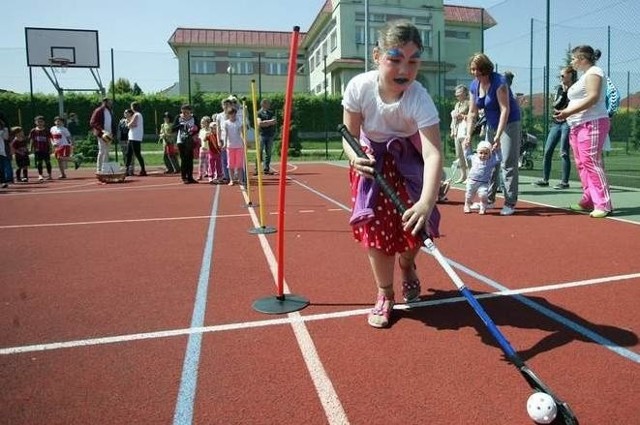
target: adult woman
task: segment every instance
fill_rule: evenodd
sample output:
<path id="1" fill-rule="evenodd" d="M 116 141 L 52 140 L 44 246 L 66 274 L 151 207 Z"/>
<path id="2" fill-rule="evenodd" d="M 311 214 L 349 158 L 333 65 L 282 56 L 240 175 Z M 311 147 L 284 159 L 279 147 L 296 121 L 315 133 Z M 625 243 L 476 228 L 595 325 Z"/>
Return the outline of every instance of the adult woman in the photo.
<path id="1" fill-rule="evenodd" d="M 469 109 L 469 95 L 467 87 L 463 85 L 458 85 L 455 89 L 455 96 L 457 100 L 451 114 L 451 119 L 450 134 L 454 142 L 456 157 L 461 174 L 460 178 L 454 183 L 461 183 L 465 181 L 467 177 L 467 164 L 464 152 L 464 147 L 462 146 L 466 135 L 467 127 L 466 120 Z"/>
<path id="2" fill-rule="evenodd" d="M 599 50 L 587 45 L 581 45 L 572 49 L 571 66 L 584 74 L 568 90 L 569 104 L 564 110 L 555 110 L 554 117 L 559 120 L 566 119 L 570 128 L 569 139 L 574 155 L 583 190 L 582 198 L 578 203 L 570 206 L 573 211 L 591 211 L 590 216 L 594 218 L 604 218 L 612 211 L 612 204 L 607 180 L 602 163 L 602 151 L 610 126 L 606 105 L 606 80 L 603 70 L 595 65 L 601 54 Z"/>
<path id="3" fill-rule="evenodd" d="M 501 168 L 504 185 L 504 206 L 499 214 L 507 216 L 514 214 L 518 196 L 518 161 L 522 134 L 520 110 L 517 101 L 513 95 L 506 79 L 503 75 L 494 71 L 493 63 L 485 54 L 479 53 L 472 56 L 469 62 L 469 70 L 474 79 L 470 86 L 470 99 L 469 112 L 467 120 L 467 133 L 464 144 L 469 145 L 474 122 L 479 109 L 484 109 L 487 122 L 487 131 L 486 140 L 493 144 L 493 149 L 501 149 L 502 157 Z M 489 186 L 488 201 L 488 208 L 493 207 L 498 186 L 498 173 L 494 172 Z"/>
<path id="4" fill-rule="evenodd" d="M 560 141 L 562 164 L 562 173 L 561 182 L 553 187 L 559 190 L 569 188 L 569 178 L 571 166 L 569 152 L 569 127 L 565 119 L 560 120 L 553 116 L 553 122 L 548 134 L 544 149 L 543 166 L 543 178 L 533 184 L 542 187 L 547 187 L 549 184 L 549 180 L 553 155 L 556 147 Z M 569 102 L 568 95 L 568 90 L 577 81 L 577 73 L 575 69 L 569 66 L 562 69 L 560 76 L 561 80 L 561 84 L 557 87 L 553 105 L 555 110 L 562 110 L 566 108 Z"/>

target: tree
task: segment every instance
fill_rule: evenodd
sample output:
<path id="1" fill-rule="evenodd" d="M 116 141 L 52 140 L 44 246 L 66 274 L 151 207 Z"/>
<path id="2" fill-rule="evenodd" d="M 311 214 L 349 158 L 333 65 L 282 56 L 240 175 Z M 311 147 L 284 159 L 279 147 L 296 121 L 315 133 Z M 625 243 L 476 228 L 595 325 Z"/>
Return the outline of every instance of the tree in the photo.
<path id="1" fill-rule="evenodd" d="M 142 90 L 137 83 L 134 83 L 133 90 L 132 88 L 132 93 L 134 96 L 138 96 L 143 94 L 143 92 Z"/>
<path id="2" fill-rule="evenodd" d="M 124 78 L 120 78 L 115 81 L 115 94 L 125 94 L 142 95 L 143 92 L 136 82 L 133 86 L 133 88 L 128 79 Z M 109 91 L 112 95 L 114 92 L 114 83 L 110 83 Z"/>

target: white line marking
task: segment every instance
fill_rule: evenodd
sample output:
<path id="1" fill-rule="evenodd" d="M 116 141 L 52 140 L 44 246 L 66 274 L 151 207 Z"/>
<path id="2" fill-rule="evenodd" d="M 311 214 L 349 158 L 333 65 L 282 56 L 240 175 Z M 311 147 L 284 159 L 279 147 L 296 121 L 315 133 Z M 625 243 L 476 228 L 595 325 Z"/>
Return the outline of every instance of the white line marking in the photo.
<path id="1" fill-rule="evenodd" d="M 54 227 L 75 226 L 90 225 L 116 224 L 129 223 L 153 222 L 166 221 L 173 221 L 194 220 L 211 219 L 210 214 L 205 216 L 177 217 L 164 217 L 140 219 L 116 220 L 94 221 L 62 223 L 48 223 L 34 224 L 12 225 L 0 226 L 0 230 L 5 229 L 16 229 L 33 228 Z M 215 217 L 219 219 L 224 218 L 230 218 L 245 217 L 249 214 L 234 214 L 230 215 L 218 215 Z"/>
<path id="2" fill-rule="evenodd" d="M 295 320 L 300 320 L 304 322 L 335 319 L 363 315 L 369 312 L 370 307 L 366 308 L 302 316 L 298 319 L 292 317 L 246 322 L 242 322 L 208 326 L 142 333 L 60 342 L 11 347 L 0 349 L 0 355 L 9 355 L 63 349 L 128 342 L 142 340 L 182 336 L 194 333 L 207 333 L 224 332 L 290 324 Z M 523 294 L 549 292 L 568 288 L 604 284 L 612 284 L 634 279 L 640 278 L 640 273 L 622 275 L 533 287 L 524 288 L 517 290 L 507 290 L 477 295 L 476 299 L 486 299 Z M 463 296 L 432 300 L 428 300 L 407 304 L 395 304 L 394 309 L 405 310 L 467 301 Z"/>
<path id="3" fill-rule="evenodd" d="M 310 375 L 315 387 L 329 424 L 334 425 L 348 425 L 349 421 L 338 396 L 317 352 L 314 342 L 299 312 L 292 312 L 287 315 L 291 322 L 292 327 L 302 355 Z M 268 263 L 276 286 L 278 282 L 278 264 L 269 244 L 264 234 L 258 234 L 263 251 Z M 253 223 L 255 227 L 259 227 L 259 221 L 254 209 L 249 207 L 249 211 Z M 288 285 L 285 280 L 283 290 L 285 294 L 291 294 Z M 242 195 L 247 198 L 246 192 Z"/>

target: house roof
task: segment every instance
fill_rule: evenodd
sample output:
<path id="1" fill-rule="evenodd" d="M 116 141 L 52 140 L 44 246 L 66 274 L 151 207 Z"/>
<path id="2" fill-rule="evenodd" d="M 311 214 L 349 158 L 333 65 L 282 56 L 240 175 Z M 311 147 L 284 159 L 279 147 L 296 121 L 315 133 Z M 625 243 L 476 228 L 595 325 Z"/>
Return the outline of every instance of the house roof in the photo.
<path id="1" fill-rule="evenodd" d="M 167 42 L 172 46 L 183 45 L 223 45 L 238 46 L 276 48 L 287 48 L 290 44 L 291 32 L 271 31 L 243 30 L 215 29 L 187 28 L 178 27 Z M 302 42 L 306 34 L 301 32 L 299 37 Z"/>
<path id="2" fill-rule="evenodd" d="M 188 45 L 189 46 L 207 45 L 228 46 L 239 46 L 259 48 L 286 48 L 290 46 L 291 32 L 277 31 L 244 30 L 200 28 L 188 28 L 178 27 L 167 41 L 171 47 Z M 483 11 L 483 20 L 484 28 L 489 28 L 496 25 L 496 21 L 491 17 L 485 9 L 474 7 L 451 5 L 444 5 L 444 13 L 445 21 L 452 22 L 481 24 L 481 17 L 479 11 Z M 332 9 L 331 0 L 327 0 L 320 10 L 316 19 L 324 14 L 331 13 Z M 299 38 L 300 45 L 304 45 L 304 40 L 307 33 L 299 32 Z"/>
<path id="3" fill-rule="evenodd" d="M 490 28 L 496 25 L 497 23 L 489 13 L 483 8 L 463 6 L 453 5 L 444 5 L 444 11 L 445 21 L 454 22 L 483 24 L 484 28 Z M 482 15 L 478 12 L 482 10 Z"/>

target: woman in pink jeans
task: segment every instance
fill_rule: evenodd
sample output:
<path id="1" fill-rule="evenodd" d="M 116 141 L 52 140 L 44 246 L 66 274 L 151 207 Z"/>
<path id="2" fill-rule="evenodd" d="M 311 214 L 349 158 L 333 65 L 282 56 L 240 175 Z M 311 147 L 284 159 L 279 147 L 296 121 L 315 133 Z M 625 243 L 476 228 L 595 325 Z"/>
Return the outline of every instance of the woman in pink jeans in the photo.
<path id="1" fill-rule="evenodd" d="M 583 44 L 572 49 L 572 56 L 571 65 L 582 74 L 578 81 L 571 86 L 568 91 L 569 104 L 565 109 L 554 112 L 554 117 L 558 120 L 566 119 L 570 129 L 569 138 L 583 189 L 582 199 L 577 203 L 570 206 L 570 210 L 585 212 L 590 211 L 590 216 L 594 218 L 604 218 L 612 212 L 612 206 L 608 182 L 604 170 L 602 159 L 603 146 L 610 127 L 610 122 L 606 106 L 606 77 L 602 69 L 594 65 L 601 55 L 599 50 Z"/>

